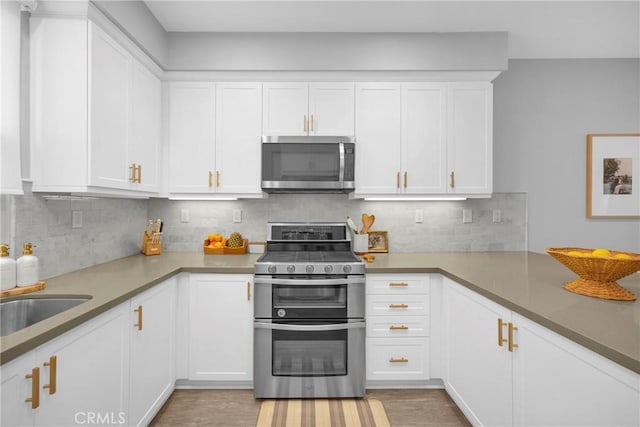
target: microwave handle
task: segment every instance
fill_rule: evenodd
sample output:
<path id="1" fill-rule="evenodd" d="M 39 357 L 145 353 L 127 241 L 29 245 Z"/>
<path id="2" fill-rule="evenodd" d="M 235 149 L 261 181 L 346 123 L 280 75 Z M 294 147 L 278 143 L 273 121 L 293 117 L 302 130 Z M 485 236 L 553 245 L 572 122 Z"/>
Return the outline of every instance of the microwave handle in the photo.
<path id="1" fill-rule="evenodd" d="M 365 280 L 364 277 L 343 278 L 337 279 L 315 279 L 309 280 L 301 279 L 283 279 L 268 277 L 254 276 L 254 284 L 261 284 L 284 285 L 298 285 L 302 286 L 315 285 L 333 285 L 356 284 L 365 284 Z"/>
<path id="2" fill-rule="evenodd" d="M 345 150 L 344 143 L 339 143 L 339 182 L 342 183 L 344 182 L 345 166 Z"/>
<path id="3" fill-rule="evenodd" d="M 276 330 L 289 331 L 319 332 L 322 331 L 330 331 L 365 328 L 365 321 L 334 324 L 314 325 L 303 325 L 287 324 L 275 323 L 259 322 L 257 321 L 253 323 L 255 328 Z"/>

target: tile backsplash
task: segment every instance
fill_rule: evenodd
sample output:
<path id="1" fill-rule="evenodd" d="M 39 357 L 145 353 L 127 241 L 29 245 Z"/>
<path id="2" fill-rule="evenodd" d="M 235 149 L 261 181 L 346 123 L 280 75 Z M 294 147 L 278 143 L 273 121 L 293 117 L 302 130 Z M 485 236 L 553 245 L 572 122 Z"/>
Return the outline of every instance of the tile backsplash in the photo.
<path id="1" fill-rule="evenodd" d="M 203 241 L 208 233 L 214 231 L 227 235 L 236 230 L 251 241 L 264 241 L 266 237 L 266 223 L 270 221 L 344 221 L 350 215 L 359 226 L 362 212 L 377 215 L 372 229 L 389 231 L 389 252 L 474 251 L 496 251 L 527 250 L 527 198 L 525 193 L 495 193 L 491 199 L 471 199 L 464 201 L 446 201 L 376 202 L 350 199 L 345 195 L 282 194 L 259 200 L 217 201 L 174 201 L 163 199 L 139 200 L 117 199 L 48 199 L 39 195 L 3 196 L 2 240 L 12 244 L 12 256 L 17 257 L 24 241 L 36 244 L 35 254 L 40 258 L 41 277 L 45 278 L 138 253 L 140 249 L 140 238 L 147 219 L 161 218 L 164 222 L 163 237 L 163 251 L 201 251 Z M 73 211 L 81 212 L 82 227 L 72 227 Z M 462 209 L 471 209 L 472 223 L 462 223 Z M 234 211 L 241 211 L 242 219 L 240 223 L 233 223 Z M 493 222 L 493 210 L 500 210 L 501 222 Z M 422 211 L 423 223 L 415 223 L 416 210 Z M 182 222 L 183 211 L 188 215 L 188 222 Z"/>
<path id="2" fill-rule="evenodd" d="M 163 249 L 171 251 L 199 251 L 208 233 L 214 231 L 227 235 L 236 230 L 251 241 L 266 241 L 266 223 L 270 221 L 345 221 L 348 215 L 359 225 L 362 212 L 375 214 L 377 218 L 371 230 L 387 230 L 389 234 L 389 251 L 394 252 L 471 251 L 526 250 L 526 194 L 520 193 L 504 194 L 495 194 L 489 199 L 471 199 L 463 201 L 444 201 L 378 202 L 349 199 L 347 195 L 291 194 L 270 195 L 266 200 L 249 200 L 208 202 L 202 201 L 173 201 L 157 199 L 149 201 L 149 217 L 162 218 L 165 223 L 163 233 Z M 462 209 L 472 210 L 472 223 L 462 223 Z M 500 209 L 501 222 L 493 223 L 493 209 Z M 242 222 L 233 223 L 234 210 L 241 210 Z M 415 223 L 416 210 L 422 210 L 423 223 Z M 187 213 L 190 222 L 181 222 L 183 210 Z"/>

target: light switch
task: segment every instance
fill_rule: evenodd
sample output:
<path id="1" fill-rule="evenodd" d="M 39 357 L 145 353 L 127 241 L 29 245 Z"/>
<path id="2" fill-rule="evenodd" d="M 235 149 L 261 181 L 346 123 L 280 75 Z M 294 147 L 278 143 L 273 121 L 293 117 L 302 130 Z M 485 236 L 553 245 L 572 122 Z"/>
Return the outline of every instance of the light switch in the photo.
<path id="1" fill-rule="evenodd" d="M 462 216 L 463 218 L 462 222 L 465 223 L 472 223 L 473 219 L 472 218 L 472 209 L 463 209 L 463 214 Z"/>
<path id="2" fill-rule="evenodd" d="M 233 222 L 236 223 L 241 223 L 242 221 L 242 210 L 238 209 L 234 210 L 233 211 Z"/>
<path id="3" fill-rule="evenodd" d="M 83 211 L 72 211 L 72 228 L 82 228 L 83 224 Z"/>
<path id="4" fill-rule="evenodd" d="M 189 210 L 184 208 L 182 209 L 181 210 L 181 217 L 180 221 L 183 223 L 188 223 L 190 220 Z"/>
<path id="5" fill-rule="evenodd" d="M 493 222 L 496 223 L 500 223 L 502 220 L 502 213 L 500 209 L 494 209 L 493 212 Z"/>
<path id="6" fill-rule="evenodd" d="M 419 209 L 416 209 L 415 212 L 415 223 L 424 223 L 423 210 Z"/>

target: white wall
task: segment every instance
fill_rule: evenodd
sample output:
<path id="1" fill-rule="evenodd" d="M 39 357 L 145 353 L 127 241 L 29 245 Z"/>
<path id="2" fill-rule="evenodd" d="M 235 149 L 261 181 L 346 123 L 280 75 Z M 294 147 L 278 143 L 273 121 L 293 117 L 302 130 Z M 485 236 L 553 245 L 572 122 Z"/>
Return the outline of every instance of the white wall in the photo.
<path id="1" fill-rule="evenodd" d="M 494 192 L 526 192 L 528 197 L 529 250 L 542 253 L 547 246 L 601 247 L 640 252 L 640 219 L 586 219 L 586 137 L 587 133 L 626 132 L 640 132 L 640 59 L 607 60 L 509 60 L 509 70 L 500 75 L 494 82 Z"/>

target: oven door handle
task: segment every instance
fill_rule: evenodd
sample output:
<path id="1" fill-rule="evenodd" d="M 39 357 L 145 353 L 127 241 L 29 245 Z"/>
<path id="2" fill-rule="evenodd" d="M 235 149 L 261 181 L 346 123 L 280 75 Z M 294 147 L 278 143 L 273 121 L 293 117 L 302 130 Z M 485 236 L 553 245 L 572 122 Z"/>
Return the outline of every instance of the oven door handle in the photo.
<path id="1" fill-rule="evenodd" d="M 365 321 L 357 321 L 359 322 L 354 322 L 334 324 L 314 325 L 306 325 L 284 324 L 278 323 L 254 322 L 254 328 L 290 331 L 304 331 L 308 332 L 327 331 L 331 331 L 351 329 L 365 328 Z"/>
<path id="2" fill-rule="evenodd" d="M 365 284 L 365 280 L 364 277 L 345 278 L 335 279 L 284 279 L 258 276 L 254 276 L 254 283 L 257 284 L 290 285 L 298 285 L 302 286 L 315 285 L 333 285 L 356 284 Z"/>

